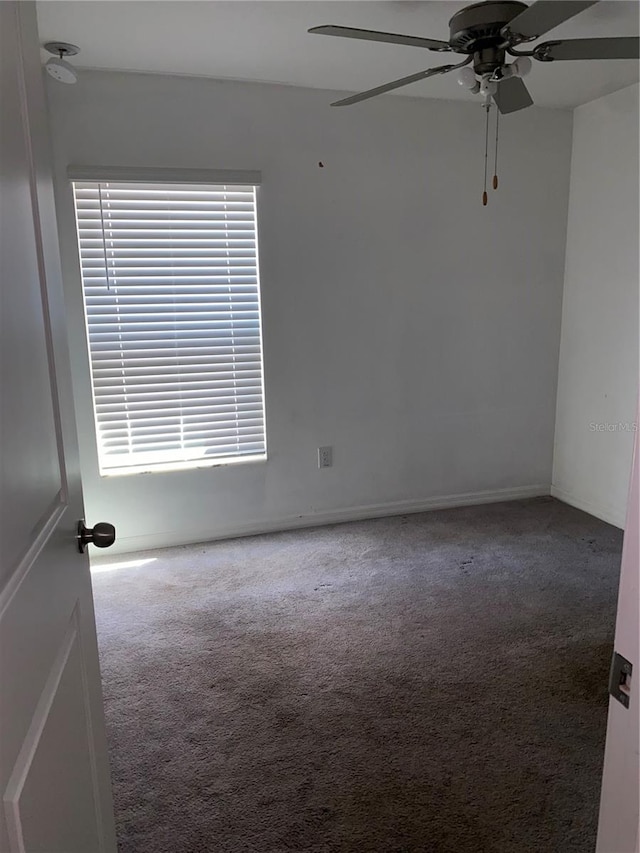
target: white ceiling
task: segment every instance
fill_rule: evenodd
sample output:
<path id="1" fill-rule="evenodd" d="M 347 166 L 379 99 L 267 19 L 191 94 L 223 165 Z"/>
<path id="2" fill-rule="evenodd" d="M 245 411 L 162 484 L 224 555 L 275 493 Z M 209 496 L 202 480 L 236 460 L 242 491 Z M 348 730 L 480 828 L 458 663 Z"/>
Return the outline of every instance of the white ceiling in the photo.
<path id="1" fill-rule="evenodd" d="M 450 60 L 419 48 L 309 35 L 308 27 L 330 23 L 447 39 L 449 18 L 467 3 L 451 0 L 426 2 L 350 0 L 257 0 L 83 0 L 42 0 L 37 4 L 41 42 L 60 40 L 77 44 L 82 52 L 71 60 L 78 67 L 194 75 L 239 80 L 271 82 L 342 91 L 360 91 Z M 639 80 L 637 60 L 590 62 L 536 63 L 527 84 L 538 106 L 573 107 Z M 543 38 L 638 35 L 638 0 L 604 0 L 547 34 Z M 473 100 L 473 96 L 459 87 L 451 74 L 409 85 L 398 93 L 413 96 Z"/>

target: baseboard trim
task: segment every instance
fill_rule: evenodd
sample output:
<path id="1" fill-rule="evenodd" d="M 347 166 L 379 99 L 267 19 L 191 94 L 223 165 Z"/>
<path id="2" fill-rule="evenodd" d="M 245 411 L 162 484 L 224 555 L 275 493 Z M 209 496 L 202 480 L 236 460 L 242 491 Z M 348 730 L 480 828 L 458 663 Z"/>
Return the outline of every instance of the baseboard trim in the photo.
<path id="1" fill-rule="evenodd" d="M 547 483 L 526 486 L 464 493 L 427 498 L 335 509 L 273 519 L 225 528 L 214 532 L 200 528 L 191 530 L 171 531 L 118 538 L 109 553 L 94 558 L 95 563 L 108 561 L 113 554 L 119 554 L 233 538 L 382 517 L 418 513 L 433 510 L 546 496 L 550 495 L 550 487 Z"/>
<path id="2" fill-rule="evenodd" d="M 568 492 L 557 486 L 552 485 L 550 491 L 551 495 L 561 501 L 590 514 L 614 526 L 624 530 L 626 518 L 626 510 L 589 501 L 578 497 Z"/>

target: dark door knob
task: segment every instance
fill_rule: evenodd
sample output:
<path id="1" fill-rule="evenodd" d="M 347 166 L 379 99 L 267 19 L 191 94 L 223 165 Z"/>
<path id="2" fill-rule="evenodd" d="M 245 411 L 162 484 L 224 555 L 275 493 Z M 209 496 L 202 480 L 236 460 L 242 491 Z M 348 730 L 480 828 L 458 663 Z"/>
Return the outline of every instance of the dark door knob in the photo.
<path id="1" fill-rule="evenodd" d="M 82 518 L 78 523 L 78 532 L 77 536 L 78 548 L 81 553 L 84 553 L 85 548 L 88 544 L 92 544 L 100 548 L 105 548 L 110 546 L 115 542 L 116 534 L 115 528 L 112 524 L 104 522 L 97 523 L 92 529 L 86 527 Z"/>

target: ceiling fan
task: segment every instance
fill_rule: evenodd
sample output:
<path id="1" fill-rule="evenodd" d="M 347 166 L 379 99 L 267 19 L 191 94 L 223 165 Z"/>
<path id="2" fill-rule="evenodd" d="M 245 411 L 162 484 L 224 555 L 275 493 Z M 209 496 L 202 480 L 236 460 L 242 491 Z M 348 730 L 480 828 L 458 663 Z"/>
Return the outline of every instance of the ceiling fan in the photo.
<path id="1" fill-rule="evenodd" d="M 461 62 L 434 67 L 337 101 L 331 106 L 345 106 L 357 103 L 426 78 L 459 69 L 458 82 L 475 94 L 480 94 L 486 108 L 493 99 L 500 113 L 510 113 L 532 106 L 533 100 L 522 78 L 531 70 L 531 58 L 544 62 L 575 60 L 638 59 L 640 55 L 640 41 L 638 37 L 566 39 L 543 42 L 528 50 L 515 50 L 519 45 L 533 42 L 560 24 L 595 4 L 596 0 L 538 0 L 529 6 L 518 0 L 487 0 L 462 8 L 449 21 L 450 35 L 447 41 L 333 25 L 313 27 L 309 33 L 421 47 L 434 52 L 460 54 L 465 57 Z M 514 61 L 507 64 L 507 57 L 514 57 Z"/>

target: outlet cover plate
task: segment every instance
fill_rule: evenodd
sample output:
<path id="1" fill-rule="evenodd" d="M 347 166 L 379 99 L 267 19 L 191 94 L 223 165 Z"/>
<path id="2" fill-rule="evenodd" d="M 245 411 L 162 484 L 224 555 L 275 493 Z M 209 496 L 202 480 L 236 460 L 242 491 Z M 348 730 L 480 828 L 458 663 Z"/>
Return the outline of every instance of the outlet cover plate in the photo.
<path id="1" fill-rule="evenodd" d="M 323 468 L 332 467 L 333 461 L 333 454 L 331 446 L 318 447 L 318 468 Z"/>

